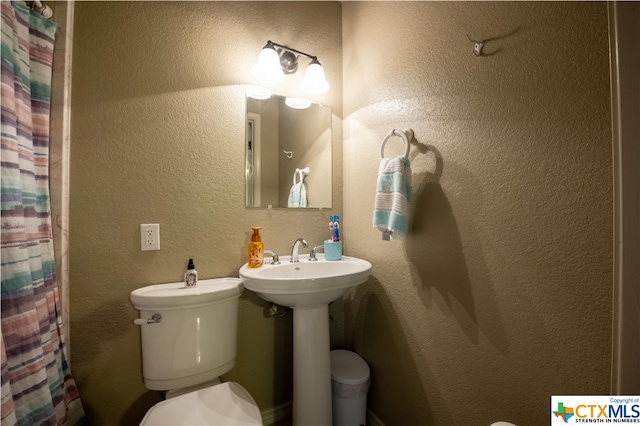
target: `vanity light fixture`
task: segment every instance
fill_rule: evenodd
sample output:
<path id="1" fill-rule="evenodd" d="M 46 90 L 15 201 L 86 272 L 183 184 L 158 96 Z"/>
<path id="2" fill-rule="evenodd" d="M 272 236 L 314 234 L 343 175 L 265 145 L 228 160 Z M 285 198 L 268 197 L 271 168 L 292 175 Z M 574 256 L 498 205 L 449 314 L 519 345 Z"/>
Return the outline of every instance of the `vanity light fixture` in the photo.
<path id="1" fill-rule="evenodd" d="M 275 83 L 282 81 L 285 74 L 292 74 L 296 72 L 298 68 L 298 60 L 300 54 L 312 59 L 305 72 L 304 78 L 300 85 L 301 90 L 307 93 L 316 95 L 324 93 L 329 90 L 329 84 L 326 79 L 324 71 L 317 57 L 295 49 L 273 42 L 269 40 L 262 50 L 260 54 L 257 62 L 254 66 L 252 72 L 255 77 L 266 82 Z"/>

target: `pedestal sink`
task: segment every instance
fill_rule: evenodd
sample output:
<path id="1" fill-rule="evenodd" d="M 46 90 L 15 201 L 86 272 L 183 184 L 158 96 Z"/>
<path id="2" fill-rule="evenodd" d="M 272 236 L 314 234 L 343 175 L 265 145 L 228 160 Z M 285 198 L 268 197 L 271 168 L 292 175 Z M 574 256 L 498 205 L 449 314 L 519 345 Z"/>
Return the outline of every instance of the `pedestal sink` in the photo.
<path id="1" fill-rule="evenodd" d="M 298 263 L 291 263 L 289 256 L 280 257 L 280 265 L 265 264 L 261 268 L 249 269 L 246 264 L 240 269 L 239 274 L 246 288 L 257 293 L 263 299 L 293 309 L 294 323 L 293 328 L 294 362 L 293 425 L 332 425 L 331 392 L 330 350 L 328 304 L 342 296 L 351 288 L 363 283 L 368 279 L 371 269 L 371 264 L 364 260 L 343 255 L 340 261 L 327 261 L 320 254 L 317 261 L 309 260 L 308 256 L 300 255 Z"/>

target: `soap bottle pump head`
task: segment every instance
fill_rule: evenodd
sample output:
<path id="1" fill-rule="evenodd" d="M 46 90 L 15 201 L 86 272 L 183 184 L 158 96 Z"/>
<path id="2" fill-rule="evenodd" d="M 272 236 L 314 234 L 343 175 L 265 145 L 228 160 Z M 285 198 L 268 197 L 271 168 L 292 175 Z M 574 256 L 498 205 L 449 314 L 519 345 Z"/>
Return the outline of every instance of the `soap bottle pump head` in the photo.
<path id="1" fill-rule="evenodd" d="M 259 233 L 260 229 L 264 229 L 261 227 L 252 227 L 253 233 L 251 240 L 253 242 L 261 241 L 261 237 Z"/>
<path id="2" fill-rule="evenodd" d="M 195 268 L 193 261 L 193 260 L 191 257 L 188 262 L 188 266 L 187 269 L 190 270 L 194 270 Z"/>

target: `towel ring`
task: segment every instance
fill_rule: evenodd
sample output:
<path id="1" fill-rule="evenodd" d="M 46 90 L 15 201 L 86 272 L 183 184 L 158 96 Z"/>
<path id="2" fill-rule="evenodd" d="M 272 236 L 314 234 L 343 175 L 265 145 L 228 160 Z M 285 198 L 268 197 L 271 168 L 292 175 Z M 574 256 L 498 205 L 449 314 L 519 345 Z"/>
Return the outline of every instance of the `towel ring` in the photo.
<path id="1" fill-rule="evenodd" d="M 308 175 L 310 170 L 309 167 L 306 167 L 303 169 L 296 168 L 296 169 L 293 176 L 293 184 L 301 183 L 304 181 L 304 177 Z M 296 181 L 297 176 L 298 177 L 300 178 L 300 182 L 296 182 Z"/>
<path id="2" fill-rule="evenodd" d="M 394 136 L 398 136 L 402 138 L 404 142 L 406 147 L 404 157 L 408 158 L 410 150 L 410 141 L 413 139 L 414 133 L 412 129 L 404 129 L 404 132 L 396 129 L 392 129 L 386 136 L 383 141 L 381 145 L 381 159 L 385 158 L 384 155 L 384 149 L 386 144 L 390 138 Z"/>

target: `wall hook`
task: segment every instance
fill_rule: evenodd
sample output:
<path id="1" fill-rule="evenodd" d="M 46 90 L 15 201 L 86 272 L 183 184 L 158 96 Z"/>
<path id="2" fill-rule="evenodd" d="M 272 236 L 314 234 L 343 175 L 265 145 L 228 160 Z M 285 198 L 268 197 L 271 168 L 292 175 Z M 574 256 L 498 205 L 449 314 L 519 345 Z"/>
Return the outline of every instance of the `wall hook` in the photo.
<path id="1" fill-rule="evenodd" d="M 293 155 L 293 151 L 291 151 L 283 150 L 283 151 L 288 159 L 292 159 Z"/>
<path id="2" fill-rule="evenodd" d="M 474 43 L 473 50 L 474 54 L 479 57 L 480 56 L 482 56 L 482 52 L 485 42 L 486 41 L 480 41 L 471 39 L 471 38 L 467 33 L 467 37 L 470 42 Z"/>

